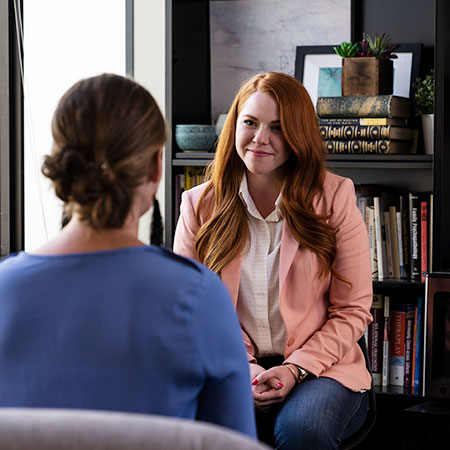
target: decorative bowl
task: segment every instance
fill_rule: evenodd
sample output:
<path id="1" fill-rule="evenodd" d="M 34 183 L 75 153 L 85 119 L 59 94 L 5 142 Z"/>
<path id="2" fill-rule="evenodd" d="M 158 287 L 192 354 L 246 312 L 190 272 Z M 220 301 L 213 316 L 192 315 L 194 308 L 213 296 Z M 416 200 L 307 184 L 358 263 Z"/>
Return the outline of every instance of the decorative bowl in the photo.
<path id="1" fill-rule="evenodd" d="M 181 124 L 175 126 L 175 139 L 179 148 L 186 151 L 208 151 L 212 146 L 217 138 L 215 126 L 213 125 L 203 125 Z"/>

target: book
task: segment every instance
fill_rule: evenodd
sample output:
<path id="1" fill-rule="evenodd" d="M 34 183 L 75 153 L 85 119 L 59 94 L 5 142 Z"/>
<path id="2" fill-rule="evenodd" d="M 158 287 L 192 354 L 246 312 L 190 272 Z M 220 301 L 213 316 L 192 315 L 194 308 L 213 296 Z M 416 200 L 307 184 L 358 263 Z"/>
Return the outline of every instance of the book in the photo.
<path id="1" fill-rule="evenodd" d="M 386 240 L 386 253 L 387 257 L 388 277 L 390 279 L 394 278 L 394 271 L 393 250 L 392 235 L 390 217 L 389 211 L 385 210 L 383 213 L 384 217 L 384 221 Z"/>
<path id="2" fill-rule="evenodd" d="M 411 145 L 408 141 L 386 140 L 324 140 L 324 146 L 327 152 L 331 154 L 406 154 L 410 153 Z"/>
<path id="3" fill-rule="evenodd" d="M 318 118 L 327 117 L 378 117 L 382 118 L 387 117 L 392 118 L 396 117 L 403 118 L 408 118 L 411 114 L 411 102 L 409 98 L 392 95 L 365 95 L 361 96 L 318 97 L 316 110 Z"/>
<path id="4" fill-rule="evenodd" d="M 429 193 L 428 215 L 429 223 L 429 232 L 428 236 L 429 240 L 428 245 L 428 272 L 431 273 L 433 272 L 433 251 L 432 253 L 433 247 L 433 201 L 434 195 L 433 193 Z"/>
<path id="5" fill-rule="evenodd" d="M 410 237 L 409 214 L 409 200 L 407 195 L 399 195 L 399 210 L 401 217 L 402 241 L 403 254 L 404 270 L 404 274 L 403 279 L 409 279 L 411 274 L 410 261 Z"/>
<path id="6" fill-rule="evenodd" d="M 408 124 L 408 119 L 404 118 L 374 117 L 330 117 L 326 118 L 319 118 L 318 122 L 320 126 L 335 125 L 356 125 L 367 126 L 371 125 L 386 126 L 392 125 L 398 127 L 406 127 Z"/>
<path id="7" fill-rule="evenodd" d="M 396 386 L 404 386 L 405 353 L 405 339 L 406 317 L 406 310 L 404 304 L 395 304 L 391 310 L 391 346 L 390 369 L 390 384 Z"/>
<path id="8" fill-rule="evenodd" d="M 422 297 L 418 297 L 417 304 L 415 309 L 414 332 L 414 347 L 413 351 L 414 357 L 414 366 L 412 382 L 413 382 L 413 394 L 420 394 L 420 392 L 422 381 L 422 356 L 423 348 L 422 344 L 423 334 L 423 313 L 424 303 Z"/>
<path id="9" fill-rule="evenodd" d="M 406 311 L 405 334 L 405 362 L 404 379 L 404 383 L 405 393 L 410 393 L 412 390 L 412 367 L 413 349 L 414 319 L 415 313 L 415 309 L 414 305 L 410 304 L 406 304 Z"/>
<path id="10" fill-rule="evenodd" d="M 378 280 L 378 270 L 377 251 L 376 244 L 375 223 L 374 208 L 373 204 L 366 206 L 365 213 L 365 220 L 368 233 L 369 241 L 369 246 L 371 261 L 372 275 L 372 279 Z"/>
<path id="11" fill-rule="evenodd" d="M 371 313 L 373 317 L 373 320 L 369 326 L 368 339 L 369 344 L 368 346 L 368 350 L 374 385 L 382 386 L 383 345 L 384 309 L 384 296 L 381 294 L 373 294 L 373 301 L 371 309 Z"/>
<path id="12" fill-rule="evenodd" d="M 388 386 L 390 382 L 390 319 L 390 296 L 384 296 L 384 300 L 383 337 L 383 351 L 382 374 L 382 386 Z"/>
<path id="13" fill-rule="evenodd" d="M 400 211 L 396 211 L 397 233 L 398 252 L 399 262 L 399 267 L 400 279 L 405 279 L 406 277 L 405 265 L 403 245 L 402 221 L 402 216 Z"/>
<path id="14" fill-rule="evenodd" d="M 327 140 L 382 140 L 410 140 L 412 137 L 412 131 L 410 128 L 400 127 L 376 125 L 362 126 L 364 125 L 321 125 L 319 129 L 322 139 Z"/>
<path id="15" fill-rule="evenodd" d="M 417 281 L 421 280 L 421 262 L 420 227 L 420 203 L 419 196 L 415 193 L 409 193 L 409 213 L 410 235 L 410 252 L 411 274 L 411 280 L 415 280 Z"/>
<path id="16" fill-rule="evenodd" d="M 391 236 L 392 253 L 393 263 L 393 275 L 395 279 L 400 279 L 400 258 L 399 245 L 398 232 L 399 232 L 397 224 L 397 213 L 396 206 L 391 205 L 389 208 L 389 213 L 388 213 L 390 224 L 390 228 L 389 228 Z"/>
<path id="17" fill-rule="evenodd" d="M 378 270 L 378 279 L 381 280 L 389 278 L 387 254 L 386 228 L 385 226 L 384 213 L 388 208 L 391 198 L 391 194 L 387 192 L 383 192 L 374 196 L 373 199 L 374 210 L 375 228 L 375 236 Z"/>
<path id="18" fill-rule="evenodd" d="M 428 245 L 428 203 L 425 199 L 420 201 L 420 240 L 421 248 L 420 252 L 421 258 L 421 281 L 425 282 L 426 275 L 428 271 L 428 253 L 427 249 Z"/>

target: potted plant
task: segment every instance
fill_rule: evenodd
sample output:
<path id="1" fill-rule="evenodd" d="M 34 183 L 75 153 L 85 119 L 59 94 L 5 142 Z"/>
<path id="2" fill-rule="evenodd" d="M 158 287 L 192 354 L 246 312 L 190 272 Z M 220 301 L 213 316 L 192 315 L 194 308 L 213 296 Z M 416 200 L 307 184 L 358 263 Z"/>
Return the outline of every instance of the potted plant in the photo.
<path id="1" fill-rule="evenodd" d="M 363 32 L 363 41 L 356 43 L 344 42 L 338 47 L 334 47 L 335 52 L 343 58 L 342 63 L 342 96 L 359 95 L 371 95 L 392 94 L 393 90 L 393 60 L 398 57 L 393 53 L 394 47 L 390 42 L 390 37 L 385 33 L 378 35 L 377 33 L 373 39 L 367 34 Z"/>
<path id="2" fill-rule="evenodd" d="M 423 79 L 419 78 L 413 83 L 414 93 L 414 108 L 416 116 L 421 116 L 424 145 L 424 152 L 427 154 L 434 154 L 434 108 L 435 86 L 435 74 L 434 70 L 431 70 Z"/>

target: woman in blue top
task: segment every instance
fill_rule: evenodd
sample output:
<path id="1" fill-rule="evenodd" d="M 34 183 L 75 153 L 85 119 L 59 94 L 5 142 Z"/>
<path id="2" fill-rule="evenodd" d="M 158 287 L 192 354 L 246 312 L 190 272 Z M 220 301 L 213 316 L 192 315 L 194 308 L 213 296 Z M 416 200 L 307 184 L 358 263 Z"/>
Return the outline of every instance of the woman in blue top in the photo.
<path id="1" fill-rule="evenodd" d="M 0 263 L 0 406 L 31 406 L 113 410 L 157 414 L 202 420 L 221 425 L 255 436 L 255 426 L 247 359 L 238 321 L 227 290 L 218 277 L 199 264 L 159 247 L 144 245 L 138 238 L 138 219 L 152 206 L 162 173 L 162 148 L 165 141 L 165 122 L 156 103 L 148 91 L 132 80 L 117 75 L 105 74 L 77 82 L 60 100 L 52 121 L 53 147 L 43 164 L 43 173 L 52 180 L 55 191 L 72 218 L 57 236 L 35 251 L 12 255 Z"/>

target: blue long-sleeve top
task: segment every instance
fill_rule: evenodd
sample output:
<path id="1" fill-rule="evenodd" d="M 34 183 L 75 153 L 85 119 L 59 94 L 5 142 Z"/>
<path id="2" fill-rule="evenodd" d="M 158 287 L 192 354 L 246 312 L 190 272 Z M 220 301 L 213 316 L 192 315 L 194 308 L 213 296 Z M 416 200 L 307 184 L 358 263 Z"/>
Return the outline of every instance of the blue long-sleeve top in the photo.
<path id="1" fill-rule="evenodd" d="M 125 411 L 164 415 L 202 420 L 225 426 L 255 437 L 255 425 L 247 358 L 238 321 L 228 291 L 217 276 L 197 263 L 154 246 L 140 246 L 129 248 L 77 254 L 42 256 L 22 252 L 4 259 L 0 264 L 0 406 L 58 407 Z"/>

